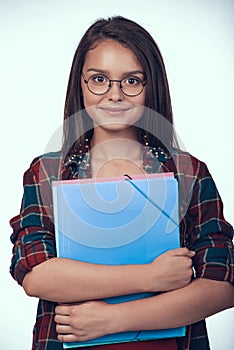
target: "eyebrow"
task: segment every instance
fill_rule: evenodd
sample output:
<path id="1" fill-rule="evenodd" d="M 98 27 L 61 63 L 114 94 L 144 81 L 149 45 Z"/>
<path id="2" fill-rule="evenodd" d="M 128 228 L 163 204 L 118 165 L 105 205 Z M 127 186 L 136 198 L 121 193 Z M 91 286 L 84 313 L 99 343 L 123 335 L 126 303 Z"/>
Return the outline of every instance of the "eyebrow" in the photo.
<path id="1" fill-rule="evenodd" d="M 101 73 L 105 75 L 110 75 L 110 72 L 105 70 L 94 68 L 89 68 L 88 67 L 87 72 L 94 72 L 98 73 L 97 72 Z M 130 75 L 135 74 L 140 74 L 145 75 L 145 74 L 143 71 L 139 70 L 135 70 L 133 71 L 128 71 L 123 73 L 122 76 Z"/>

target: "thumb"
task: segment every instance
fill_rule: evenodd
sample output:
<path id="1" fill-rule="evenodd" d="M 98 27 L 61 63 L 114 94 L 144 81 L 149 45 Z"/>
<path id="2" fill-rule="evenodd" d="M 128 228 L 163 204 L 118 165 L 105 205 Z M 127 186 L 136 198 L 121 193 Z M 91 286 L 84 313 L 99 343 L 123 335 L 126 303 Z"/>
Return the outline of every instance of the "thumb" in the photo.
<path id="1" fill-rule="evenodd" d="M 182 248 L 178 248 L 174 250 L 175 256 L 187 256 L 193 258 L 196 253 L 197 252 L 187 249 L 189 248 L 184 247 Z"/>

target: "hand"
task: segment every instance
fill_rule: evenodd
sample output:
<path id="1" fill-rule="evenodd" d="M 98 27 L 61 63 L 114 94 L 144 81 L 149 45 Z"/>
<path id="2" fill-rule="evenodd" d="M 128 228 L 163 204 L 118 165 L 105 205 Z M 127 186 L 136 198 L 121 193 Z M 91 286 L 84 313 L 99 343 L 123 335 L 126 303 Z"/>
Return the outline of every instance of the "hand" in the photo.
<path id="1" fill-rule="evenodd" d="M 62 342 L 66 342 L 85 341 L 99 337 L 110 333 L 114 333 L 114 330 L 110 327 L 113 327 L 112 316 L 112 305 L 102 301 L 89 301 L 76 304 L 66 304 L 60 305 L 55 308 L 55 313 L 56 330 L 58 334 L 58 340 Z"/>
<path id="2" fill-rule="evenodd" d="M 186 248 L 178 248 L 173 250 L 168 251 L 155 259 L 149 266 L 152 282 L 153 283 L 152 290 L 155 291 L 168 291 L 178 289 L 184 287 L 190 283 L 193 274 L 192 265 L 192 259 L 196 253 Z"/>

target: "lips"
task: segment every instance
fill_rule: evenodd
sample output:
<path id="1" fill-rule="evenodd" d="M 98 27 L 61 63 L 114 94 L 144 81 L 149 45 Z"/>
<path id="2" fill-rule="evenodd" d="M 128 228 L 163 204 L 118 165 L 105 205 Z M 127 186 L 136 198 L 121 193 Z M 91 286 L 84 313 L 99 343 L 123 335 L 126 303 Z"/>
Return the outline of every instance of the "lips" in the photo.
<path id="1" fill-rule="evenodd" d="M 128 107 L 117 107 L 107 106 L 103 106 L 98 108 L 100 109 L 100 110 L 110 115 L 120 115 L 124 113 L 130 109 L 129 105 Z"/>

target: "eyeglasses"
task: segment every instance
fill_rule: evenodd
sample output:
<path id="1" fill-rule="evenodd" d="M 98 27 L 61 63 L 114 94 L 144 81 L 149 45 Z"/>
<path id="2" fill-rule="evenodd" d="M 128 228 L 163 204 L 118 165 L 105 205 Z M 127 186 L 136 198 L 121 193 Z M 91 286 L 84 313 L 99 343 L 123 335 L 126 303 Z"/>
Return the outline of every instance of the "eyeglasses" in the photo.
<path id="1" fill-rule="evenodd" d="M 103 95 L 108 92 L 111 88 L 113 82 L 119 83 L 120 88 L 122 92 L 126 95 L 131 97 L 139 95 L 143 90 L 147 82 L 145 82 L 139 78 L 134 76 L 130 76 L 121 80 L 112 80 L 105 76 L 106 75 L 98 74 L 97 74 L 90 76 L 87 81 L 82 74 L 82 76 L 84 80 L 84 82 L 87 86 L 89 91 L 94 94 L 97 95 Z"/>

